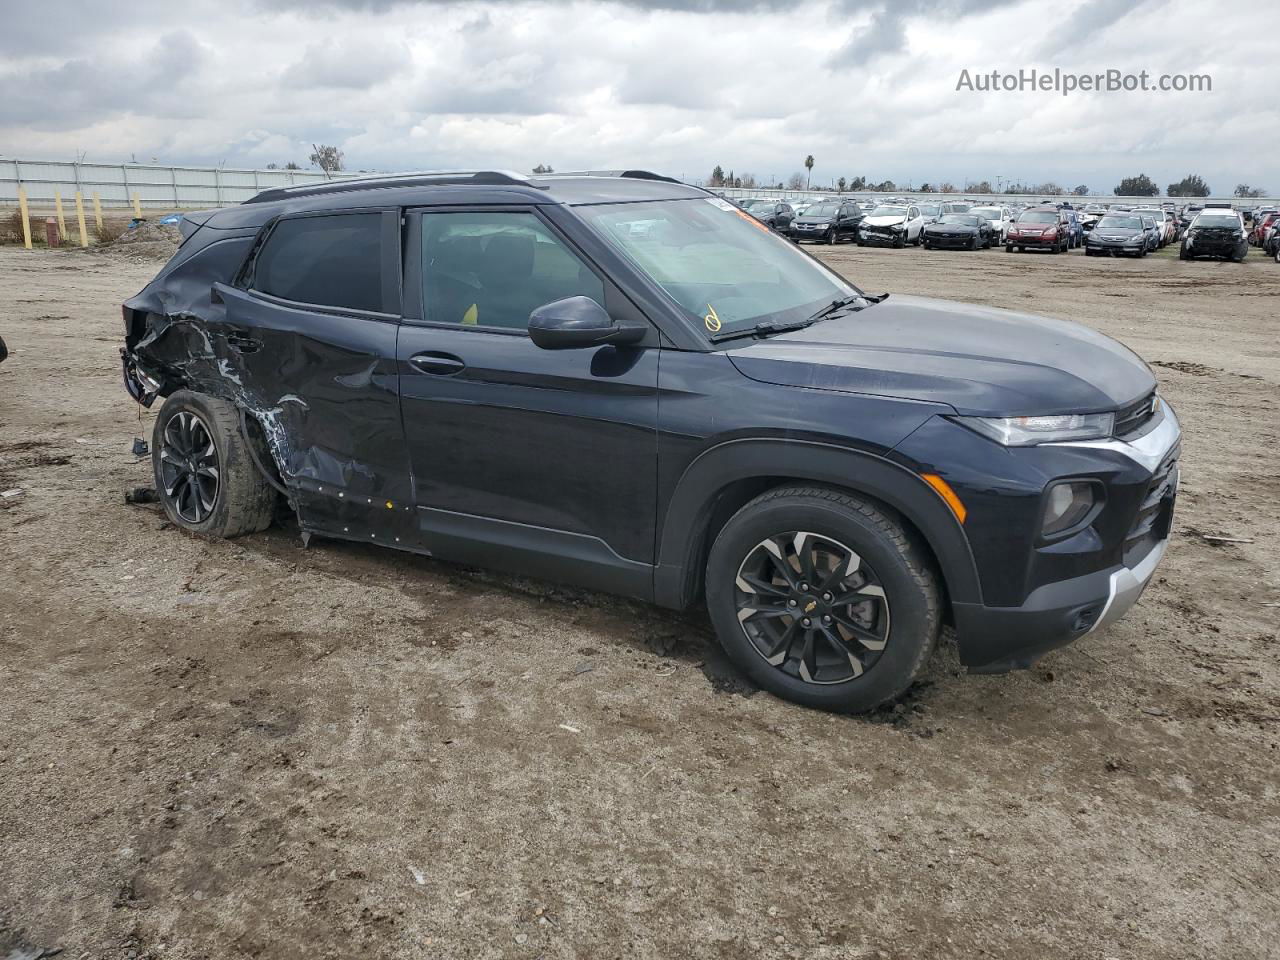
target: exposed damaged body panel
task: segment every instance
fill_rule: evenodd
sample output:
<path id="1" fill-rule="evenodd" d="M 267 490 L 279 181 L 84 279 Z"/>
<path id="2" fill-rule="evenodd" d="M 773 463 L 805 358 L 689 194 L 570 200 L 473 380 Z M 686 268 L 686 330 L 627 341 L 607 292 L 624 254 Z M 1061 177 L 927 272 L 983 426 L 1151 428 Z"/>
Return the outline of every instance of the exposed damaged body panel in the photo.
<path id="1" fill-rule="evenodd" d="M 205 222 L 190 234 L 179 253 L 152 283 L 126 303 L 126 381 L 144 403 L 182 387 L 228 400 L 254 419 L 304 530 L 342 533 L 352 512 L 347 503 L 359 500 L 362 527 L 371 502 L 403 511 L 409 507 L 409 472 L 401 435 L 396 369 L 397 324 L 393 316 L 363 317 L 351 312 L 339 314 L 263 299 L 217 279 L 235 277 L 246 263 L 261 229 L 239 217 L 231 230 Z"/>

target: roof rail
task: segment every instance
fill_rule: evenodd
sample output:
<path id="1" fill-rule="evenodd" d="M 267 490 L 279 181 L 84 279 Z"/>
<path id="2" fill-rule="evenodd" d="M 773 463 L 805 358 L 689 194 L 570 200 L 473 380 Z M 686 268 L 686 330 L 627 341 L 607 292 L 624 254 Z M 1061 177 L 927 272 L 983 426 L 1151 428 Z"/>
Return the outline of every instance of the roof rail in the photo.
<path id="1" fill-rule="evenodd" d="M 580 171 L 570 171 L 549 175 L 555 177 L 583 176 L 598 177 L 610 177 L 647 180 L 674 183 L 682 183 L 677 179 L 643 170 L 584 170 Z"/>
<path id="2" fill-rule="evenodd" d="M 547 189 L 544 185 L 530 177 L 510 171 L 485 170 L 481 171 L 436 171 L 347 178 L 320 183 L 267 189 L 248 199 L 247 203 L 265 202 L 365 189 L 461 184 L 482 185 L 510 185 Z"/>

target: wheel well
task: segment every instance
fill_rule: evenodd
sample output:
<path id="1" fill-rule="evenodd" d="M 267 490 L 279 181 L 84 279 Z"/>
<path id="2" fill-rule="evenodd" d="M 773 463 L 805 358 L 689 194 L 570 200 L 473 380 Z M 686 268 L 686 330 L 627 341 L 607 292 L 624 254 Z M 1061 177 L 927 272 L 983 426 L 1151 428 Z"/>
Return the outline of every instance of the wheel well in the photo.
<path id="1" fill-rule="evenodd" d="M 733 515 L 759 495 L 782 486 L 801 484 L 805 486 L 826 489 L 857 497 L 870 503 L 899 525 L 922 552 L 932 566 L 942 590 L 941 600 L 944 622 L 953 623 L 951 607 L 945 575 L 934 551 L 927 538 L 912 519 L 882 500 L 855 487 L 810 481 L 805 479 L 778 476 L 747 478 L 735 481 L 718 490 L 712 501 L 705 524 L 694 534 L 686 596 L 693 605 L 701 604 L 705 586 L 705 571 L 710 549 L 720 531 Z"/>

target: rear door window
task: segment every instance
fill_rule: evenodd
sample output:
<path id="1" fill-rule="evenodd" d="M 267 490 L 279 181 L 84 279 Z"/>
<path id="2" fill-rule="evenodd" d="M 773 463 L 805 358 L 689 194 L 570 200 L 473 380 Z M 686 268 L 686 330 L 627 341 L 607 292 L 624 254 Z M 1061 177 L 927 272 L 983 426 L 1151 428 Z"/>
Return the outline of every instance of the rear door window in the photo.
<path id="1" fill-rule="evenodd" d="M 381 212 L 309 216 L 281 219 L 272 230 L 258 254 L 253 270 L 253 288 L 260 292 L 298 303 L 373 312 L 387 312 L 383 294 L 383 234 Z"/>

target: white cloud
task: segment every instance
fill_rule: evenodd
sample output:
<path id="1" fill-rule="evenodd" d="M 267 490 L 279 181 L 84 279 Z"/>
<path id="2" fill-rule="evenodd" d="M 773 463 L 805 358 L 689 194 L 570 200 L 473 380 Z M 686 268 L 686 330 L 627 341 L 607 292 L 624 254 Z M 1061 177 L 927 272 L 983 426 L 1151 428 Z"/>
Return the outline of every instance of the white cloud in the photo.
<path id="1" fill-rule="evenodd" d="M 1052 6 L 1033 0 L 669 0 L 467 2 L 456 0 L 197 0 L 182 4 L 137 0 L 123 6 L 67 0 L 68 15 L 54 18 L 32 3 L 11 11 L 0 39 L 0 153 L 58 158 L 88 149 L 92 159 L 140 158 L 247 165 L 306 160 L 312 142 L 337 143 L 352 168 L 389 170 L 489 166 L 524 169 L 545 161 L 559 169 L 645 167 L 695 179 L 716 165 L 784 180 L 812 152 L 815 182 L 859 175 L 901 182 L 1009 178 L 1108 188 L 1122 176 L 1144 171 L 1162 184 L 1198 171 L 1219 191 L 1245 180 L 1280 190 L 1280 179 L 1255 140 L 1278 120 L 1270 54 L 1280 9 L 1268 0 L 1242 0 L 1224 8 L 1188 0 L 1076 0 Z M 1068 69 L 1212 73 L 1212 94 L 956 93 L 960 70 Z"/>

